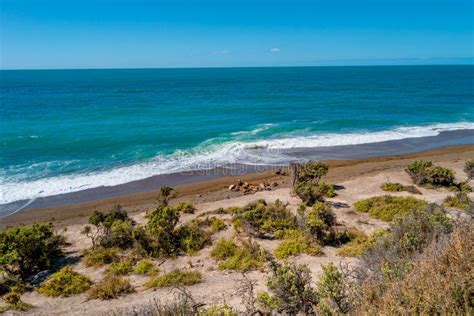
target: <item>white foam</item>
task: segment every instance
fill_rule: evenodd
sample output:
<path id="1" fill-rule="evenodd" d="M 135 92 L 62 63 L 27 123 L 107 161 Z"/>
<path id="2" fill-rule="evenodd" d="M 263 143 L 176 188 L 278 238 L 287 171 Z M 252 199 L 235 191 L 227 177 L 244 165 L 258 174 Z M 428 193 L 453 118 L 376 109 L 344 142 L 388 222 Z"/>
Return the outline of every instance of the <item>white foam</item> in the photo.
<path id="1" fill-rule="evenodd" d="M 233 163 L 259 165 L 267 165 L 284 164 L 291 159 L 279 150 L 295 148 L 305 148 L 361 144 L 418 137 L 436 136 L 443 131 L 474 129 L 474 123 L 466 122 L 451 124 L 439 124 L 428 126 L 402 127 L 391 130 L 377 132 L 355 133 L 346 134 L 340 133 L 331 133 L 316 135 L 287 137 L 251 142 L 244 142 L 240 141 L 216 143 L 209 140 L 193 152 L 176 152 L 173 156 L 163 157 L 157 157 L 147 162 L 118 168 L 106 171 L 46 178 L 28 182 L 22 181 L 8 181 L 4 176 L 0 174 L 0 204 L 8 203 L 20 200 L 55 195 L 104 186 L 112 186 L 146 178 L 155 175 L 196 170 L 208 169 Z"/>

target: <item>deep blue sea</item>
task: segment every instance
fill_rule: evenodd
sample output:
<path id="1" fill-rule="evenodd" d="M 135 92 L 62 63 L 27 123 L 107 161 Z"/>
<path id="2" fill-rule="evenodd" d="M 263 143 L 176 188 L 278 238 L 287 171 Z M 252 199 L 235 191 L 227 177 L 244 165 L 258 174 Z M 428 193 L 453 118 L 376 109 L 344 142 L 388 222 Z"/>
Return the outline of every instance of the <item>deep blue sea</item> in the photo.
<path id="1" fill-rule="evenodd" d="M 474 129 L 474 66 L 381 66 L 377 67 L 316 67 L 268 68 L 85 70 L 0 71 L 0 204 L 9 202 L 103 186 L 119 184 L 159 174 L 221 166 L 231 163 L 256 164 L 286 164 L 288 159 L 281 149 L 369 143 L 413 137 L 433 136 L 444 130 Z"/>

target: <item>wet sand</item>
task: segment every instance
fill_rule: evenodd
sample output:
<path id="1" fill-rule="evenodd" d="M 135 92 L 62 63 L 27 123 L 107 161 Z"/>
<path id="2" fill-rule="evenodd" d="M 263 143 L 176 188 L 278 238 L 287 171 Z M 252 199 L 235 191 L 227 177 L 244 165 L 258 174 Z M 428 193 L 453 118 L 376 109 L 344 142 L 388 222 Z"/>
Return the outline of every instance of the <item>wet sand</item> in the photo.
<path id="1" fill-rule="evenodd" d="M 118 203 L 129 212 L 139 212 L 152 208 L 158 195 L 158 188 L 144 192 L 138 192 L 126 193 L 101 199 L 95 199 L 78 202 L 64 203 L 60 205 L 52 205 L 45 207 L 26 209 L 1 219 L 0 225 L 7 226 L 52 220 L 61 226 L 85 222 L 88 215 L 97 210 L 106 210 Z M 330 171 L 325 181 L 335 183 L 348 180 L 361 175 L 373 174 L 391 169 L 398 170 L 402 169 L 413 160 L 421 158 L 440 162 L 462 160 L 474 158 L 474 145 L 462 145 L 458 146 L 447 147 L 416 153 L 401 155 L 349 160 L 324 160 L 330 167 Z M 202 203 L 223 200 L 241 195 L 243 193 L 227 191 L 228 186 L 235 183 L 239 179 L 256 184 L 265 181 L 277 184 L 276 188 L 289 187 L 289 180 L 287 175 L 275 175 L 276 168 L 255 173 L 231 175 L 212 173 L 210 178 L 195 182 L 175 185 L 170 181 L 166 185 L 172 185 L 179 191 L 180 195 L 174 202 L 186 200 L 197 204 Z"/>

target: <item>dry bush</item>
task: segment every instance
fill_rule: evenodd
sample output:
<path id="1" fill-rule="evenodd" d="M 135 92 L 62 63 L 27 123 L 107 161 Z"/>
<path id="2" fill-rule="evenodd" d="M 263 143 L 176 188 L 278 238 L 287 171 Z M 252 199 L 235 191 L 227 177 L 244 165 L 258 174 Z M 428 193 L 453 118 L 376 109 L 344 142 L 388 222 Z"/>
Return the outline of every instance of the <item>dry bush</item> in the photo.
<path id="1" fill-rule="evenodd" d="M 124 295 L 135 292 L 135 290 L 128 280 L 117 276 L 110 275 L 106 275 L 104 279 L 92 287 L 89 293 L 89 299 L 99 299 L 104 300 L 113 299 L 118 297 Z"/>
<path id="2" fill-rule="evenodd" d="M 420 254 L 416 259 L 411 262 L 412 270 L 402 278 L 395 278 L 387 281 L 386 289 L 381 296 L 372 296 L 370 300 L 362 300 L 358 310 L 362 313 L 392 315 L 426 314 L 459 315 L 472 315 L 473 310 L 474 280 L 474 226 L 472 222 L 462 224 L 450 235 L 444 235 L 437 240 L 433 240 L 424 253 Z M 370 287 L 365 293 L 371 293 Z"/>

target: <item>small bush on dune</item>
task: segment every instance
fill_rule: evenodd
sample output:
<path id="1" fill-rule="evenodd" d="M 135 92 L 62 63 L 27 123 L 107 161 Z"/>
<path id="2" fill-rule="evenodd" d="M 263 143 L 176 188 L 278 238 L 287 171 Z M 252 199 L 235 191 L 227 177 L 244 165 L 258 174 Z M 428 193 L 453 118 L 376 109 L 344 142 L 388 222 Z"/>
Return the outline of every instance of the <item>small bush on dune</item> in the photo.
<path id="1" fill-rule="evenodd" d="M 234 270 L 244 272 L 251 270 L 263 270 L 264 266 L 268 256 L 267 252 L 260 247 L 257 243 L 243 243 L 235 252 L 231 257 L 229 257 L 219 264 L 219 269 L 226 270 Z"/>
<path id="2" fill-rule="evenodd" d="M 398 215 L 402 215 L 407 214 L 411 211 L 415 211 L 424 210 L 427 206 L 427 202 L 413 197 L 398 197 L 385 195 L 385 196 L 374 197 L 358 201 L 354 205 L 355 210 L 367 213 L 373 217 L 379 219 L 386 221 L 391 221 Z"/>
<path id="3" fill-rule="evenodd" d="M 335 267 L 333 263 L 329 263 L 328 265 L 322 266 L 323 272 L 317 284 L 317 290 L 320 301 L 317 303 L 318 313 L 324 315 L 333 315 L 346 314 L 352 309 L 352 303 L 349 298 L 350 296 L 345 282 L 343 276 L 339 270 Z"/>
<path id="4" fill-rule="evenodd" d="M 174 270 L 167 273 L 153 278 L 144 285 L 149 288 L 157 288 L 175 286 L 184 286 L 191 285 L 203 282 L 203 279 L 201 273 L 197 271 L 188 271 Z"/>
<path id="5" fill-rule="evenodd" d="M 404 191 L 408 192 L 412 194 L 421 194 L 421 193 L 415 186 L 411 185 L 406 186 L 399 183 L 395 183 L 387 182 L 383 184 L 382 184 L 381 188 L 383 191 L 392 192 L 400 192 Z"/>
<path id="6" fill-rule="evenodd" d="M 182 202 L 174 206 L 175 210 L 180 213 L 190 214 L 194 214 L 196 210 L 195 206 L 192 203 L 188 202 Z"/>
<path id="7" fill-rule="evenodd" d="M 443 202 L 443 206 L 448 207 L 450 207 L 462 210 L 467 210 L 469 207 L 471 202 L 467 194 L 463 193 L 460 193 L 453 196 L 447 196 Z"/>
<path id="8" fill-rule="evenodd" d="M 320 202 L 324 201 L 324 198 L 328 197 L 330 198 L 336 196 L 335 190 L 333 185 L 331 185 L 324 183 L 320 183 L 316 184 L 310 181 L 301 181 L 296 183 L 295 190 L 296 194 L 305 202 L 310 206 L 319 201 Z"/>
<path id="9" fill-rule="evenodd" d="M 215 233 L 225 229 L 226 227 L 224 220 L 216 217 L 211 217 L 210 219 L 209 217 L 210 225 L 209 229 L 211 233 Z"/>
<path id="10" fill-rule="evenodd" d="M 316 311 L 315 307 L 318 301 L 318 295 L 311 285 L 311 274 L 307 266 L 301 265 L 279 264 L 273 261 L 270 265 L 271 274 L 266 283 L 270 293 L 260 292 L 258 296 L 259 303 L 265 307 L 280 313 L 287 313 L 291 315 L 299 313 L 304 313 L 308 315 L 313 315 Z"/>
<path id="11" fill-rule="evenodd" d="M 234 217 L 234 225 L 237 229 L 242 228 L 253 234 L 257 233 L 265 234 L 265 233 L 273 235 L 279 231 L 296 228 L 296 218 L 287 208 L 282 202 L 278 200 L 274 203 L 266 203 L 263 199 L 249 204 L 238 211 L 238 212 Z"/>
<path id="12" fill-rule="evenodd" d="M 436 187 L 442 186 L 446 187 L 450 187 L 454 185 L 454 173 L 451 169 L 435 165 L 430 161 L 417 160 L 408 165 L 406 169 L 407 172 L 416 184 L 420 185 Z"/>
<path id="13" fill-rule="evenodd" d="M 189 254 L 193 254 L 200 250 L 207 245 L 211 244 L 210 234 L 208 233 L 201 228 L 196 223 L 192 222 L 182 226 L 178 229 L 176 234 L 179 241 L 179 245 L 180 249 Z"/>
<path id="14" fill-rule="evenodd" d="M 310 232 L 317 240 L 323 244 L 331 243 L 335 237 L 335 232 L 332 228 L 336 222 L 336 217 L 330 205 L 326 203 L 320 202 L 316 202 L 313 206 L 307 216 L 306 221 L 306 225 Z"/>
<path id="15" fill-rule="evenodd" d="M 237 251 L 238 247 L 232 240 L 222 239 L 221 238 L 214 246 L 210 254 L 213 259 L 218 260 L 224 260 L 234 256 Z"/>
<path id="16" fill-rule="evenodd" d="M 10 291 L 10 292 L 6 294 L 3 298 L 7 306 L 0 307 L 0 313 L 3 313 L 12 310 L 23 312 L 32 309 L 34 306 L 30 304 L 26 303 L 21 300 L 21 293 L 14 291 Z"/>
<path id="17" fill-rule="evenodd" d="M 175 232 L 175 227 L 179 221 L 180 215 L 174 208 L 167 206 L 160 206 L 150 214 L 148 224 L 147 222 L 143 236 L 139 239 L 144 249 L 146 249 L 149 254 L 154 257 L 167 256 L 176 255 L 179 251 L 179 241 Z"/>
<path id="18" fill-rule="evenodd" d="M 126 260 L 120 260 L 122 261 L 112 263 L 108 269 L 107 272 L 117 276 L 126 275 L 127 275 L 133 271 L 133 264 L 131 260 L 124 259 Z"/>
<path id="19" fill-rule="evenodd" d="M 137 263 L 134 269 L 134 272 L 138 274 L 149 275 L 157 274 L 158 270 L 150 260 L 144 259 L 146 260 L 142 260 Z"/>
<path id="20" fill-rule="evenodd" d="M 365 233 L 359 230 L 355 229 L 351 229 L 343 232 L 344 236 L 343 238 L 346 243 L 342 247 L 338 249 L 338 255 L 346 257 L 355 257 L 360 255 L 367 249 L 368 245 L 368 239 L 369 239 Z"/>
<path id="21" fill-rule="evenodd" d="M 10 228 L 0 233 L 0 270 L 6 272 L 10 277 L 17 278 L 23 281 L 38 272 L 52 268 L 56 262 L 63 254 L 61 248 L 65 243 L 65 239 L 54 232 L 52 224 L 35 224 L 31 226 L 23 226 L 14 228 Z"/>
<path id="22" fill-rule="evenodd" d="M 118 250 L 114 248 L 92 248 L 84 251 L 83 263 L 89 267 L 98 267 L 115 262 L 119 261 Z"/>
<path id="23" fill-rule="evenodd" d="M 287 258 L 291 256 L 296 256 L 304 253 L 310 255 L 315 256 L 323 254 L 322 250 L 318 243 L 309 236 L 305 236 L 305 234 L 298 230 L 289 230 L 285 231 L 283 239 L 281 243 L 277 247 L 274 252 L 275 257 L 279 259 L 283 259 Z"/>
<path id="24" fill-rule="evenodd" d="M 95 285 L 90 289 L 89 296 L 90 299 L 98 299 L 105 300 L 117 298 L 120 296 L 135 292 L 135 290 L 128 280 L 121 277 L 111 275 L 107 275 L 104 279 Z"/>
<path id="25" fill-rule="evenodd" d="M 66 297 L 71 295 L 83 293 L 89 289 L 92 283 L 88 278 L 72 270 L 72 267 L 67 266 L 52 275 L 48 280 L 42 283 L 38 289 L 38 292 L 44 295 L 54 297 L 62 296 Z"/>
<path id="26" fill-rule="evenodd" d="M 118 247 L 123 249 L 127 249 L 133 245 L 133 233 L 134 229 L 132 220 L 130 220 L 127 213 L 118 205 L 109 213 L 104 213 L 96 211 L 90 216 L 88 222 L 90 224 L 85 226 L 82 232 L 91 239 L 93 248 L 98 246 L 105 247 Z"/>
<path id="27" fill-rule="evenodd" d="M 394 183 L 386 182 L 381 187 L 381 188 L 383 191 L 394 192 L 399 192 L 404 191 L 404 187 L 402 184 L 398 183 Z"/>

